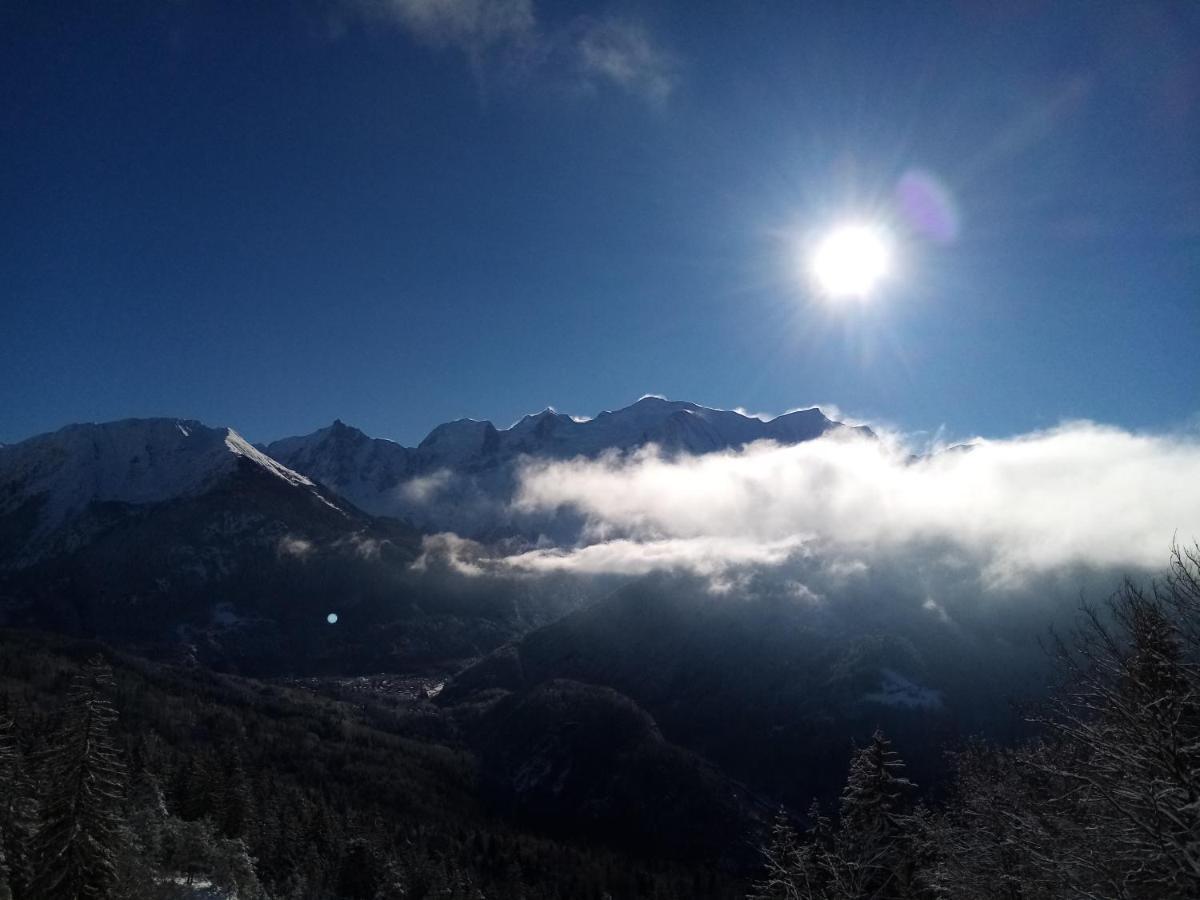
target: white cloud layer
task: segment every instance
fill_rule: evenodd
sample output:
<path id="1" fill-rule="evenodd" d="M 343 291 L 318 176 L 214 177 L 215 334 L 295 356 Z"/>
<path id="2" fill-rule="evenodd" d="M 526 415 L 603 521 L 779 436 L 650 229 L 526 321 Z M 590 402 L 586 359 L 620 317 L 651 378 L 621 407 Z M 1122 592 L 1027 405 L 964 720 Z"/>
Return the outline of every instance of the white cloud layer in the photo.
<path id="1" fill-rule="evenodd" d="M 562 507 L 577 510 L 588 522 L 577 547 L 533 550 L 505 558 L 504 563 L 515 570 L 629 573 L 676 569 L 711 576 L 731 568 L 779 564 L 800 554 L 845 559 L 931 548 L 981 567 L 985 581 L 995 584 L 1018 582 L 1028 575 L 1074 565 L 1149 569 L 1161 565 L 1173 536 L 1187 542 L 1200 535 L 1200 442 L 1193 438 L 1142 435 L 1084 422 L 1010 439 L 979 441 L 969 450 L 951 450 L 915 460 L 899 443 L 838 435 L 786 448 L 763 442 L 741 450 L 695 457 L 664 458 L 653 447 L 630 455 L 588 460 L 530 462 L 523 471 L 515 506 L 524 514 L 550 513 Z"/>
<path id="2" fill-rule="evenodd" d="M 614 539 L 571 549 L 555 548 L 540 548 L 506 557 L 504 563 L 515 569 L 533 572 L 551 572 L 562 571 L 593 575 L 617 574 L 624 575 L 640 575 L 661 570 L 684 570 L 707 577 L 721 575 L 731 567 L 780 565 L 801 550 L 804 542 L 799 536 L 760 542 L 717 536 L 653 539 L 648 540 Z"/>

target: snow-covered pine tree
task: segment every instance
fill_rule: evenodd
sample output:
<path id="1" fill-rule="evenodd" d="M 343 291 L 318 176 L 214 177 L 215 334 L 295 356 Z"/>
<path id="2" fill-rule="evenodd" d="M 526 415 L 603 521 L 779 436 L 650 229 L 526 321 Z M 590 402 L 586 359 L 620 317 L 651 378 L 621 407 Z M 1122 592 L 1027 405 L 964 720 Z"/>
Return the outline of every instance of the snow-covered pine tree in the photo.
<path id="1" fill-rule="evenodd" d="M 840 891 L 847 896 L 879 898 L 900 898 L 914 896 L 912 885 L 913 821 L 906 808 L 915 786 L 904 774 L 905 765 L 882 732 L 877 730 L 867 745 L 855 754 L 841 801 L 841 815 L 835 850 L 837 879 Z"/>
<path id="2" fill-rule="evenodd" d="M 162 900 L 162 874 L 161 869 L 168 816 L 162 791 L 155 776 L 145 768 L 145 764 L 135 748 L 124 803 L 124 831 L 118 856 L 118 882 L 121 887 L 119 900 Z"/>
<path id="3" fill-rule="evenodd" d="M 0 797 L 11 798 L 15 792 L 16 749 L 12 736 L 12 720 L 0 718 Z M 0 808 L 0 900 L 12 900 L 12 881 L 9 869 L 7 847 L 12 828 L 4 813 L 4 809 Z M 9 800 L 0 800 L 0 806 L 7 806 Z"/>
<path id="4" fill-rule="evenodd" d="M 781 804 L 773 820 L 769 843 L 762 849 L 765 871 L 762 877 L 755 882 L 747 900 L 798 900 L 802 896 L 799 891 L 799 884 L 801 860 L 801 850 L 797 835 L 784 808 Z"/>
<path id="5" fill-rule="evenodd" d="M 814 799 L 807 814 L 808 826 L 802 840 L 793 828 L 786 810 L 781 805 L 773 823 L 770 842 L 763 850 L 765 865 L 764 875 L 754 884 L 747 900 L 827 900 L 840 896 L 834 891 L 839 865 L 833 854 L 833 833 L 830 821 L 822 812 L 818 801 Z"/>
<path id="6" fill-rule="evenodd" d="M 832 896 L 837 873 L 841 864 L 835 853 L 834 834 L 831 821 L 824 813 L 818 800 L 814 798 L 807 812 L 806 842 L 800 847 L 798 880 L 801 900 L 824 900 Z"/>
<path id="7" fill-rule="evenodd" d="M 830 819 L 824 813 L 818 800 L 814 798 L 809 807 L 807 814 L 808 826 L 807 833 L 814 844 L 823 847 L 828 847 L 833 833 Z"/>
<path id="8" fill-rule="evenodd" d="M 1065 678 L 1047 713 L 1033 718 L 1064 746 L 1057 756 L 1033 757 L 1032 763 L 1042 777 L 1065 779 L 1071 786 L 1072 807 L 1055 815 L 1074 824 L 1073 855 L 1081 861 L 1070 873 L 1071 885 L 1091 884 L 1094 893 L 1129 894 L 1133 886 L 1151 896 L 1200 896 L 1200 608 L 1191 601 L 1194 592 L 1200 593 L 1200 556 L 1176 552 L 1176 563 L 1169 581 L 1148 591 L 1128 582 L 1104 609 L 1085 607 L 1080 625 L 1070 641 L 1058 639 L 1054 645 Z"/>
<path id="9" fill-rule="evenodd" d="M 6 888 L 0 888 L 0 900 L 7 900 L 5 890 L 10 891 L 13 897 L 23 897 L 32 872 L 30 853 L 31 838 L 36 829 L 38 804 L 27 761 L 20 751 L 12 719 L 5 717 L 0 722 L 0 855 L 3 859 L 3 878 L 7 883 Z"/>
<path id="10" fill-rule="evenodd" d="M 63 722 L 39 758 L 44 798 L 32 855 L 34 867 L 29 893 L 33 900 L 99 900 L 112 896 L 122 832 L 121 809 L 125 770 L 111 732 L 118 715 L 106 695 L 114 683 L 111 669 L 100 655 L 93 657 L 71 683 Z"/>

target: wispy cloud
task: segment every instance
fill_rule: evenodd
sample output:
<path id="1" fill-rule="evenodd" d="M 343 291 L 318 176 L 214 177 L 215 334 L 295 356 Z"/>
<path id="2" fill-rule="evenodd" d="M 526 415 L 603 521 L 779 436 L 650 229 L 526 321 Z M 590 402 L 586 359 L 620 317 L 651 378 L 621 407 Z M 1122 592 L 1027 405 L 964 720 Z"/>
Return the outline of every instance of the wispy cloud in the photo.
<path id="1" fill-rule="evenodd" d="M 678 57 L 664 49 L 641 21 L 621 16 L 594 18 L 579 16 L 552 27 L 544 23 L 532 0 L 341 0 L 345 11 L 368 21 L 393 25 L 420 42 L 436 48 L 452 48 L 465 54 L 477 78 L 484 78 L 489 66 L 501 62 L 509 73 L 516 72 L 589 88 L 613 87 L 656 106 L 666 102 L 679 83 Z"/>
<path id="2" fill-rule="evenodd" d="M 590 23 L 583 29 L 576 45 L 579 66 L 587 78 L 609 82 L 654 104 L 664 104 L 678 85 L 678 65 L 676 59 L 656 44 L 644 26 L 638 22 L 616 19 L 608 19 Z"/>
<path id="3" fill-rule="evenodd" d="M 288 534 L 280 538 L 276 547 L 277 554 L 282 557 L 290 557 L 302 560 L 308 558 L 316 549 L 314 544 L 309 540 Z"/>
<path id="4" fill-rule="evenodd" d="M 453 47 L 465 53 L 478 64 L 488 51 L 498 47 L 533 43 L 536 37 L 537 21 L 531 0 L 353 0 L 364 15 L 400 26 L 412 36 L 435 47 Z"/>
<path id="5" fill-rule="evenodd" d="M 758 541 L 726 536 L 701 536 L 688 538 L 632 539 L 616 539 L 599 542 L 572 549 L 540 548 L 506 557 L 503 564 L 515 569 L 533 572 L 573 572 L 592 575 L 640 575 L 663 570 L 685 571 L 707 577 L 722 575 L 732 567 L 780 565 L 802 549 L 804 541 L 800 535 L 767 541 Z"/>
<path id="6" fill-rule="evenodd" d="M 452 533 L 441 533 L 425 536 L 422 540 L 422 552 L 412 564 L 411 569 L 419 573 L 447 571 L 462 575 L 473 576 L 483 575 L 496 570 L 495 564 L 489 565 L 484 548 L 480 544 Z"/>
<path id="7" fill-rule="evenodd" d="M 452 472 L 447 469 L 440 469 L 426 475 L 415 477 L 401 484 L 398 489 L 399 496 L 409 503 L 424 505 L 428 503 L 449 484 L 452 478 Z"/>

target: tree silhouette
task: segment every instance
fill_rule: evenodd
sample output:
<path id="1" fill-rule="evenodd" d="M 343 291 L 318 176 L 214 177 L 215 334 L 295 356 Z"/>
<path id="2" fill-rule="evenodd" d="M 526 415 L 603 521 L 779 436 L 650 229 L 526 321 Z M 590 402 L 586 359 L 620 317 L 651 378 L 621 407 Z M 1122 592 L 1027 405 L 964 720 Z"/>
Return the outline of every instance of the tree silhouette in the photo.
<path id="1" fill-rule="evenodd" d="M 122 835 L 120 810 L 125 770 L 110 733 L 118 715 L 105 694 L 113 687 L 112 670 L 100 656 L 91 659 L 71 684 L 63 723 L 41 755 L 41 778 L 44 785 L 44 801 L 33 849 L 34 871 L 30 893 L 34 900 L 100 900 L 111 896 Z"/>

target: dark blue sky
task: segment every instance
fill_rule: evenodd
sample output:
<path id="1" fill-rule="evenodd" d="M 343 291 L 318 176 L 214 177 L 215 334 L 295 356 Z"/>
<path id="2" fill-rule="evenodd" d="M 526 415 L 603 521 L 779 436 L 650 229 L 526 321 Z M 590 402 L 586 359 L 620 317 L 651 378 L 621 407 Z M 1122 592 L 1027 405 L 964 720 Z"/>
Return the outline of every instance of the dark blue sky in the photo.
<path id="1" fill-rule="evenodd" d="M 907 428 L 1004 435 L 1084 417 L 1135 428 L 1174 429 L 1200 414 L 1200 4 L 934 3 L 567 4 L 518 0 L 332 0 L 304 3 L 38 3 L 0 3 L 0 442 L 77 421 L 172 414 L 232 425 L 254 440 L 310 431 L 338 416 L 374 434 L 414 443 L 439 421 L 470 415 L 503 424 L 548 404 L 581 415 L 626 404 L 645 392 L 768 413 L 820 402 Z M 870 303 L 834 305 L 813 296 L 796 263 L 802 236 L 849 215 L 887 220 L 899 240 L 899 272 Z M 892 200 L 899 177 L 915 169 L 943 184 L 962 221 L 955 240 L 934 244 L 905 226 Z"/>

